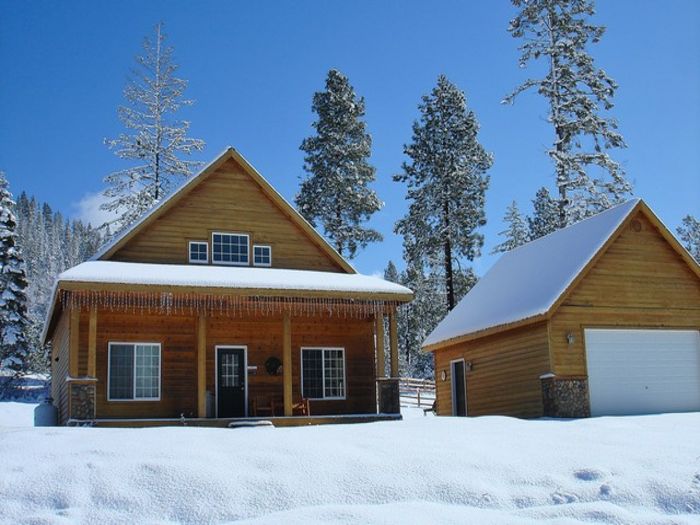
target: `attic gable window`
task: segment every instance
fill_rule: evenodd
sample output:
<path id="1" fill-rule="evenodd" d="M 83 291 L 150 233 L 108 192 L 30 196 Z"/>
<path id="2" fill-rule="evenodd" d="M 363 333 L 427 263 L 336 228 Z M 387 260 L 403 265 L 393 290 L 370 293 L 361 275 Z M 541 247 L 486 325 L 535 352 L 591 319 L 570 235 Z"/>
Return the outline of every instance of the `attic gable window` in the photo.
<path id="1" fill-rule="evenodd" d="M 255 266 L 260 266 L 271 267 L 271 247 L 267 245 L 254 245 L 253 250 L 253 262 Z"/>
<path id="2" fill-rule="evenodd" d="M 240 265 L 242 266 L 249 265 L 249 236 L 245 234 L 214 232 L 212 235 L 212 263 L 232 265 Z"/>
<path id="3" fill-rule="evenodd" d="M 208 264 L 208 243 L 205 241 L 189 241 L 189 262 L 196 264 Z"/>

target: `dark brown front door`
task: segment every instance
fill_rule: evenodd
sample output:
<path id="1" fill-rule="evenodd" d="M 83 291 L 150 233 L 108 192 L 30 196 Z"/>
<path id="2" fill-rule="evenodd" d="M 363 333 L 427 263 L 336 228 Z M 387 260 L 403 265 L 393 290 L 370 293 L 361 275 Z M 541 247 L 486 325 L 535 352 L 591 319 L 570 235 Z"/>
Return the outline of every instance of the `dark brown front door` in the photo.
<path id="1" fill-rule="evenodd" d="M 245 351 L 244 347 L 217 347 L 217 417 L 223 418 L 246 417 L 246 382 Z"/>
<path id="2" fill-rule="evenodd" d="M 453 415 L 458 416 L 467 416 L 466 391 L 465 364 L 463 360 L 452 362 L 452 383 Z"/>

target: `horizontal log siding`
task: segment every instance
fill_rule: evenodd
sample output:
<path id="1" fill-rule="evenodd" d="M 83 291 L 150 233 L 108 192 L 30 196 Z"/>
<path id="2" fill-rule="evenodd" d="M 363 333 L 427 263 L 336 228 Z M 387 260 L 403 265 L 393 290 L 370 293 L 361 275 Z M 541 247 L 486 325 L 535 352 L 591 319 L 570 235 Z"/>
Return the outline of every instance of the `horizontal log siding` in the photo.
<path id="1" fill-rule="evenodd" d="M 639 214 L 614 241 L 591 270 L 566 299 L 551 319 L 550 331 L 554 373 L 564 376 L 585 376 L 587 372 L 585 355 L 584 328 L 591 327 L 650 328 L 691 328 L 700 329 L 700 281 L 687 264 L 673 249 L 644 215 Z M 569 332 L 576 338 L 573 344 L 569 346 L 566 337 Z"/>
<path id="2" fill-rule="evenodd" d="M 51 341 L 52 348 L 51 371 L 51 394 L 54 400 L 54 404 L 58 409 L 58 418 L 59 424 L 64 424 L 68 418 L 68 386 L 65 380 L 69 373 L 69 312 L 65 311 L 60 314 L 60 318 L 53 333 Z"/>
<path id="3" fill-rule="evenodd" d="M 162 316 L 112 312 L 100 310 L 97 315 L 97 398 L 96 402 L 97 418 L 146 418 L 178 417 L 183 414 L 187 417 L 196 417 L 196 321 L 194 316 Z M 161 401 L 107 401 L 108 346 L 109 342 L 152 342 L 161 344 Z M 88 323 L 81 318 L 81 362 L 87 358 L 87 339 Z M 86 311 L 83 316 L 89 316 Z"/>
<path id="4" fill-rule="evenodd" d="M 99 310 L 97 316 L 97 418 L 138 418 L 197 417 L 197 364 L 196 355 L 197 337 L 195 316 L 165 316 L 114 312 Z M 300 372 L 300 346 L 325 346 L 344 347 L 346 359 L 347 400 L 311 401 L 311 415 L 366 413 L 376 413 L 376 397 L 374 368 L 373 321 L 369 320 L 297 318 L 292 317 L 293 398 L 297 402 L 301 397 Z M 249 366 L 257 366 L 257 375 L 249 375 L 249 401 L 256 397 L 267 403 L 271 395 L 282 400 L 282 376 L 269 376 L 265 369 L 265 361 L 272 356 L 282 359 L 282 321 L 281 317 L 245 318 L 214 317 L 207 319 L 206 389 L 214 393 L 215 345 L 247 345 Z M 161 342 L 161 401 L 107 401 L 108 344 L 108 342 Z M 81 315 L 80 352 L 81 373 L 85 372 L 87 364 L 89 315 L 87 311 Z M 60 330 L 68 323 L 62 317 L 56 337 L 68 330 Z"/>
<path id="5" fill-rule="evenodd" d="M 438 350 L 434 354 L 438 409 L 438 415 L 452 415 L 451 372 L 450 361 L 463 358 L 472 363 L 473 370 L 466 373 L 468 415 L 473 416 L 495 414 L 522 417 L 540 417 L 543 411 L 539 376 L 549 371 L 549 361 L 547 327 L 546 322 L 516 329 Z M 444 370 L 447 376 L 446 381 L 442 381 L 441 376 Z"/>
<path id="6" fill-rule="evenodd" d="M 141 231 L 112 256 L 110 260 L 138 262 L 188 264 L 188 240 L 207 240 L 209 244 L 209 256 L 211 260 L 211 235 L 212 231 L 246 233 L 250 235 L 251 265 L 252 263 L 252 244 L 263 244 L 272 246 L 272 268 L 282 268 L 333 271 L 343 270 L 272 202 L 232 158 L 215 173 L 196 187 L 179 203 Z"/>
<path id="7" fill-rule="evenodd" d="M 346 363 L 346 400 L 315 400 L 310 402 L 312 415 L 376 413 L 376 396 L 374 372 L 373 322 L 369 320 L 299 318 L 291 317 L 292 359 L 292 392 L 295 403 L 301 399 L 301 383 L 300 352 L 302 346 L 344 347 Z M 210 318 L 207 322 L 207 390 L 214 392 L 214 358 L 216 345 L 248 345 L 248 366 L 257 366 L 257 374 L 249 376 L 249 399 L 251 403 L 256 396 L 262 404 L 269 402 L 270 395 L 281 401 L 283 393 L 283 375 L 269 376 L 265 369 L 265 361 L 270 357 L 276 357 L 282 362 L 283 319 L 279 318 L 247 319 Z"/>

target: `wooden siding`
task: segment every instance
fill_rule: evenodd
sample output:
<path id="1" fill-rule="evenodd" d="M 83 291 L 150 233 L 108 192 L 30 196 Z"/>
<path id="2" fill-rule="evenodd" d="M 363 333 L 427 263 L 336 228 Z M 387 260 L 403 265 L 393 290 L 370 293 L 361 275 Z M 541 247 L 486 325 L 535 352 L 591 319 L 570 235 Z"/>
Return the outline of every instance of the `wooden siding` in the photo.
<path id="1" fill-rule="evenodd" d="M 472 363 L 472 370 L 466 372 L 467 394 L 467 408 L 469 416 L 496 414 L 523 417 L 540 417 L 543 412 L 540 376 L 549 371 L 549 361 L 547 323 L 541 323 L 530 326 L 516 329 L 434 351 L 438 411 L 439 415 L 452 415 L 451 361 L 462 358 Z M 446 372 L 446 382 L 441 379 L 442 371 Z"/>
<path id="2" fill-rule="evenodd" d="M 97 380 L 96 418 L 173 418 L 198 416 L 197 376 L 197 316 L 157 315 L 122 313 L 99 310 L 97 314 L 97 353 L 96 358 Z M 370 414 L 376 412 L 376 396 L 374 359 L 373 320 L 299 318 L 291 317 L 293 400 L 298 401 L 301 397 L 300 368 L 300 350 L 302 346 L 329 346 L 346 348 L 346 400 L 311 401 L 311 415 L 352 414 Z M 283 375 L 269 376 L 265 369 L 265 361 L 272 356 L 282 359 L 283 323 L 281 315 L 257 318 L 214 317 L 206 319 L 206 389 L 213 393 L 215 389 L 215 346 L 220 345 L 243 345 L 247 347 L 248 366 L 257 366 L 257 374 L 249 376 L 249 405 L 255 397 L 266 403 L 274 395 L 282 411 Z M 108 343 L 115 342 L 156 342 L 161 344 L 161 401 L 107 401 Z M 80 332 L 80 374 L 87 370 L 89 311 L 81 313 Z M 56 337 L 63 333 L 60 328 L 67 323 L 62 320 L 56 332 Z"/>
<path id="3" fill-rule="evenodd" d="M 284 213 L 279 206 L 273 203 L 235 160 L 229 159 L 217 171 L 199 184 L 180 202 L 139 232 L 109 259 L 117 261 L 188 264 L 188 241 L 207 240 L 209 245 L 209 256 L 211 260 L 211 237 L 213 231 L 245 233 L 250 235 L 250 257 L 252 266 L 252 244 L 270 245 L 272 249 L 272 268 L 282 268 L 333 271 L 339 272 L 344 270 Z"/>
<path id="4" fill-rule="evenodd" d="M 586 276 L 563 302 L 550 321 L 550 341 L 554 373 L 561 376 L 585 376 L 587 372 L 585 357 L 584 327 L 694 328 L 700 329 L 700 280 L 648 219 L 640 212 L 634 217 Z M 570 332 L 576 340 L 570 346 L 566 337 Z"/>
<path id="5" fill-rule="evenodd" d="M 59 318 L 51 340 L 52 349 L 51 364 L 51 394 L 54 400 L 54 404 L 58 410 L 58 418 L 59 424 L 65 424 L 68 418 L 69 390 L 66 381 L 69 371 L 69 312 L 64 311 L 59 314 Z"/>

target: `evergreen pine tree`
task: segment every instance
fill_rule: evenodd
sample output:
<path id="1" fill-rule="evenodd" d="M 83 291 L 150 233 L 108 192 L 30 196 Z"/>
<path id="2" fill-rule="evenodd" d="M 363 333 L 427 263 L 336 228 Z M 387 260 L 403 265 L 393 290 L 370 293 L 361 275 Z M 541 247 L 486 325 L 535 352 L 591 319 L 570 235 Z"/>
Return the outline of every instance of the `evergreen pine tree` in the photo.
<path id="1" fill-rule="evenodd" d="M 537 192 L 533 204 L 534 212 L 532 217 L 528 217 L 529 233 L 530 240 L 534 240 L 557 230 L 560 224 L 557 202 L 552 198 L 547 188 L 541 187 Z"/>
<path id="2" fill-rule="evenodd" d="M 0 171 L 0 368 L 8 369 L 16 373 L 23 372 L 26 368 L 29 351 L 27 340 L 27 332 L 29 323 L 26 311 L 26 293 L 27 283 L 23 260 L 16 244 L 16 221 L 13 211 L 15 206 L 4 173 Z"/>
<path id="3" fill-rule="evenodd" d="M 315 93 L 312 108 L 319 118 L 312 124 L 317 134 L 305 139 L 300 148 L 305 154 L 304 170 L 309 174 L 302 182 L 295 202 L 301 214 L 314 226 L 319 225 L 340 254 L 351 258 L 355 256 L 358 248 L 364 248 L 368 243 L 382 240 L 381 234 L 375 230 L 361 226 L 384 205 L 369 186 L 375 179 L 375 169 L 368 161 L 371 154 L 371 136 L 367 133 L 364 120 L 365 104 L 363 96 L 358 99 L 347 77 L 336 70 L 329 70 L 324 91 Z"/>
<path id="4" fill-rule="evenodd" d="M 548 120 L 554 128 L 555 140 L 548 153 L 554 163 L 558 192 L 559 222 L 562 227 L 599 212 L 623 200 L 632 190 L 619 163 L 611 158 L 607 150 L 626 146 L 615 119 L 603 115 L 613 107 L 613 97 L 618 85 L 603 69 L 597 68 L 589 51 L 590 45 L 599 42 L 605 31 L 605 27 L 593 25 L 590 20 L 594 12 L 594 0 L 511 0 L 519 10 L 508 29 L 513 37 L 522 39 L 520 65 L 523 69 L 531 62 L 545 59 L 547 73 L 543 78 L 527 80 L 505 99 L 504 103 L 511 103 L 521 93 L 533 88 L 548 101 L 549 109 Z"/>
<path id="5" fill-rule="evenodd" d="M 686 248 L 695 259 L 700 263 L 700 221 L 688 213 L 682 220 L 682 225 L 677 228 L 677 232 L 681 241 L 683 242 Z"/>
<path id="6" fill-rule="evenodd" d="M 16 243 L 24 260 L 28 285 L 26 289 L 28 326 L 26 333 L 30 353 L 28 361 L 30 370 L 34 372 L 47 372 L 50 365 L 47 354 L 48 349 L 41 346 L 40 336 L 51 296 L 55 277 L 69 267 L 76 265 L 92 256 L 97 250 L 104 240 L 100 230 L 76 220 L 67 222 L 60 213 L 54 212 L 47 203 L 38 203 L 35 198 L 22 194 L 17 201 L 16 210 Z"/>
<path id="7" fill-rule="evenodd" d="M 193 101 L 182 98 L 188 82 L 175 76 L 178 66 L 173 63 L 173 48 L 166 45 L 161 22 L 155 28 L 155 39 L 146 38 L 143 45 L 145 54 L 136 58 L 138 66 L 123 92 L 128 104 L 119 108 L 118 115 L 127 131 L 121 134 L 117 138 L 105 141 L 119 158 L 132 162 L 132 166 L 112 173 L 104 179 L 108 186 L 104 193 L 108 200 L 101 208 L 111 212 L 116 212 L 120 215 L 114 222 L 117 231 L 129 225 L 172 190 L 173 184 L 190 176 L 193 169 L 202 163 L 181 159 L 182 155 L 189 155 L 204 148 L 204 141 L 187 137 L 190 122 L 175 119 L 173 115 L 182 107 L 191 105 Z"/>
<path id="8" fill-rule="evenodd" d="M 479 125 L 473 112 L 467 108 L 465 94 L 441 74 L 436 85 L 429 96 L 424 96 L 419 106 L 420 118 L 413 126 L 412 142 L 403 149 L 411 161 L 403 164 L 403 173 L 394 176 L 394 180 L 407 183 L 407 200 L 411 201 L 407 215 L 396 223 L 395 231 L 404 237 L 404 258 L 408 261 L 420 261 L 426 265 L 434 277 L 441 275 L 444 280 L 444 301 L 450 311 L 455 306 L 455 290 L 454 275 L 461 258 L 472 260 L 479 255 L 484 237 L 476 230 L 486 223 L 484 208 L 486 191 L 489 180 L 485 174 L 492 164 L 492 156 L 486 152 L 477 139 Z"/>
<path id="9" fill-rule="evenodd" d="M 504 221 L 508 226 L 506 230 L 499 232 L 499 235 L 505 238 L 503 242 L 494 247 L 492 253 L 506 252 L 518 247 L 528 242 L 529 238 L 526 222 L 517 205 L 515 200 L 508 207 L 504 217 Z"/>

